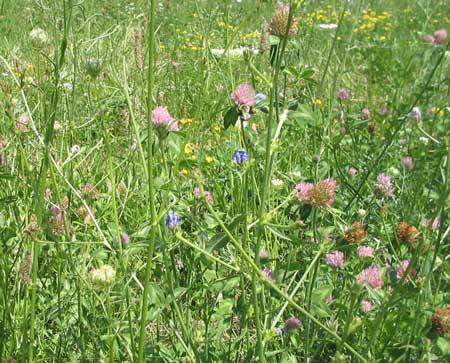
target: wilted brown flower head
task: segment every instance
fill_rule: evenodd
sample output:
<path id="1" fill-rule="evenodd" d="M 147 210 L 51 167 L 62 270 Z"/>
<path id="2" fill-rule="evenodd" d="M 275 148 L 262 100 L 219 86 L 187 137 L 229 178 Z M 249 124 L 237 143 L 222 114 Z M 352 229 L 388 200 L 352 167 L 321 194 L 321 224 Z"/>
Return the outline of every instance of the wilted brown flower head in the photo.
<path id="1" fill-rule="evenodd" d="M 450 306 L 446 306 L 446 307 L 437 308 L 432 316 L 432 323 L 433 329 L 438 335 L 442 336 L 450 332 Z"/>
<path id="2" fill-rule="evenodd" d="M 344 235 L 344 238 L 347 242 L 352 243 L 359 243 L 365 236 L 365 230 L 363 224 L 359 222 L 355 222 L 348 228 Z"/>
<path id="3" fill-rule="evenodd" d="M 289 4 L 285 4 L 280 7 L 276 11 L 271 20 L 269 26 L 269 33 L 281 37 L 285 37 L 288 25 L 290 7 Z M 294 37 L 297 33 L 297 20 L 293 15 L 292 17 L 288 33 L 288 37 Z"/>
<path id="4" fill-rule="evenodd" d="M 418 229 L 415 227 L 405 222 L 399 222 L 396 228 L 396 235 L 398 240 L 403 243 L 407 243 L 414 247 L 417 245 L 417 237 L 419 233 Z"/>
<path id="5" fill-rule="evenodd" d="M 334 179 L 329 178 L 321 181 L 313 185 L 308 192 L 309 201 L 311 205 L 320 208 L 330 207 L 333 203 L 335 198 L 337 184 Z"/>

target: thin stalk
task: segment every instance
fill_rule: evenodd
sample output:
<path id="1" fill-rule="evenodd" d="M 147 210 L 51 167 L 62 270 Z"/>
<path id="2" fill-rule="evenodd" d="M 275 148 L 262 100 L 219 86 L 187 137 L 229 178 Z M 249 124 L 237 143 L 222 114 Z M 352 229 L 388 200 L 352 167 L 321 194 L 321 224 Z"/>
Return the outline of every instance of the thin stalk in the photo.
<path id="1" fill-rule="evenodd" d="M 153 106 L 153 95 L 155 67 L 155 36 L 154 32 L 155 26 L 156 0 L 149 0 L 149 13 L 148 36 L 148 61 L 147 86 L 147 154 L 148 190 L 148 198 L 150 209 L 150 218 L 151 222 L 150 239 L 148 244 L 143 296 L 142 296 L 140 320 L 139 346 L 137 363 L 143 363 L 144 359 L 144 351 L 145 343 L 148 297 L 150 289 L 150 281 L 152 273 L 154 249 L 156 234 L 156 212 L 155 203 L 153 167 L 154 167 L 153 150 L 153 142 L 154 136 L 151 121 L 151 113 Z"/>

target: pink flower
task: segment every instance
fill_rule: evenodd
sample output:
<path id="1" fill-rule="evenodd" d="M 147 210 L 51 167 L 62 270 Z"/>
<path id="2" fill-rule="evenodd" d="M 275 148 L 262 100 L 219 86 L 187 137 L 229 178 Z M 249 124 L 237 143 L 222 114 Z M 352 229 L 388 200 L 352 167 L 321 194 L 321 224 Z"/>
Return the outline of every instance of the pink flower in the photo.
<path id="1" fill-rule="evenodd" d="M 349 168 L 348 168 L 347 172 L 349 176 L 353 177 L 354 176 L 357 174 L 357 170 L 355 168 L 351 167 Z"/>
<path id="2" fill-rule="evenodd" d="M 157 106 L 152 112 L 152 122 L 155 127 L 160 128 L 165 128 L 171 131 L 178 131 L 179 129 L 178 123 L 169 113 L 167 109 L 167 107 Z"/>
<path id="3" fill-rule="evenodd" d="M 262 249 L 260 250 L 258 255 L 259 255 L 260 260 L 264 260 L 268 259 L 269 256 L 267 251 L 264 249 Z"/>
<path id="4" fill-rule="evenodd" d="M 288 319 L 285 321 L 284 330 L 286 332 L 288 332 L 292 330 L 300 328 L 302 326 L 302 322 L 298 318 L 293 315 Z"/>
<path id="5" fill-rule="evenodd" d="M 28 131 L 28 125 L 30 121 L 30 119 L 28 115 L 22 115 L 16 119 L 16 128 L 21 131 L 25 132 Z"/>
<path id="6" fill-rule="evenodd" d="M 427 34 L 423 36 L 423 40 L 427 43 L 433 44 L 435 43 L 435 39 L 433 35 L 429 34 Z"/>
<path id="7" fill-rule="evenodd" d="M 235 91 L 231 94 L 231 98 L 234 103 L 240 108 L 244 106 L 245 108 L 249 109 L 253 106 L 255 105 L 255 97 L 256 93 L 252 86 L 246 83 L 241 83 L 243 84 L 238 85 Z"/>
<path id="8" fill-rule="evenodd" d="M 379 268 L 375 265 L 373 265 L 363 270 L 362 270 L 357 279 L 357 282 L 361 284 L 365 284 L 375 289 L 381 288 L 383 285 L 383 280 L 382 280 Z"/>
<path id="9" fill-rule="evenodd" d="M 308 201 L 309 199 L 308 192 L 312 189 L 313 185 L 312 183 L 302 183 L 304 182 L 297 184 L 295 188 L 297 192 L 297 197 L 299 200 L 300 201 Z"/>
<path id="10" fill-rule="evenodd" d="M 400 279 L 402 278 L 407 269 L 409 265 L 409 260 L 407 259 L 401 261 L 397 268 L 397 278 Z M 413 277 L 415 275 L 415 271 L 414 269 L 410 269 L 409 272 L 409 277 Z"/>
<path id="11" fill-rule="evenodd" d="M 330 294 L 327 298 L 325 302 L 328 306 L 329 305 L 334 301 L 334 298 L 332 294 Z"/>
<path id="12" fill-rule="evenodd" d="M 413 158 L 409 156 L 405 156 L 401 161 L 401 165 L 405 168 L 409 170 L 412 170 L 413 168 Z"/>
<path id="13" fill-rule="evenodd" d="M 373 250 L 371 247 L 362 245 L 357 247 L 357 252 L 360 257 L 373 257 Z"/>
<path id="14" fill-rule="evenodd" d="M 348 89 L 344 88 L 343 88 L 339 90 L 336 95 L 338 99 L 343 100 L 348 99 L 349 97 L 349 93 Z"/>
<path id="15" fill-rule="evenodd" d="M 383 173 L 380 173 L 377 178 L 377 182 L 374 189 L 376 193 L 382 197 L 388 197 L 393 195 L 393 187 L 391 177 Z"/>
<path id="16" fill-rule="evenodd" d="M 209 204 L 213 204 L 214 202 L 214 200 L 211 192 L 204 190 L 203 195 L 204 193 L 205 198 Z M 193 192 L 193 193 L 195 197 L 200 198 L 201 196 L 201 191 L 199 187 L 196 187 Z"/>
<path id="17" fill-rule="evenodd" d="M 125 232 L 121 232 L 120 237 L 122 245 L 124 245 L 125 246 L 129 244 L 130 240 L 130 239 L 129 235 Z"/>
<path id="18" fill-rule="evenodd" d="M 438 217 L 434 218 L 434 219 L 431 224 L 431 229 L 434 231 L 438 230 L 440 226 L 440 219 L 441 218 Z"/>
<path id="19" fill-rule="evenodd" d="M 433 33 L 434 37 L 434 43 L 437 44 L 441 45 L 446 43 L 448 37 L 448 33 L 446 29 L 440 29 Z"/>
<path id="20" fill-rule="evenodd" d="M 361 300 L 361 311 L 366 314 L 371 311 L 372 307 L 372 303 L 371 302 L 367 300 L 363 300 L 362 302 Z"/>
<path id="21" fill-rule="evenodd" d="M 361 112 L 361 119 L 363 120 L 367 120 L 371 118 L 371 113 L 369 109 L 367 108 L 363 108 Z"/>
<path id="22" fill-rule="evenodd" d="M 269 280 L 274 281 L 274 276 L 273 272 L 268 268 L 266 266 L 263 270 L 263 275 Z"/>
<path id="23" fill-rule="evenodd" d="M 342 267 L 344 263 L 344 256 L 343 252 L 339 251 L 334 251 L 334 252 L 327 254 L 326 255 L 326 260 L 328 264 L 329 265 L 333 267 Z"/>

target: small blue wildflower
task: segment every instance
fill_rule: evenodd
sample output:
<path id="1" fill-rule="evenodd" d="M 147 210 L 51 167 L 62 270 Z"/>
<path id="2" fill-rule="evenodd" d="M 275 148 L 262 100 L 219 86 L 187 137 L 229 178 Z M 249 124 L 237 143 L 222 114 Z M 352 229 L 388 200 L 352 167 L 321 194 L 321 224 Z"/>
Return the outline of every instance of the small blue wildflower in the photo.
<path id="1" fill-rule="evenodd" d="M 238 164 L 240 164 L 244 161 L 247 161 L 248 159 L 248 155 L 245 149 L 238 149 L 233 152 L 232 160 L 234 161 Z"/>
<path id="2" fill-rule="evenodd" d="M 174 228 L 178 225 L 180 221 L 180 217 L 172 210 L 169 210 L 168 214 L 166 216 L 165 221 L 167 226 L 172 229 L 173 228 Z"/>

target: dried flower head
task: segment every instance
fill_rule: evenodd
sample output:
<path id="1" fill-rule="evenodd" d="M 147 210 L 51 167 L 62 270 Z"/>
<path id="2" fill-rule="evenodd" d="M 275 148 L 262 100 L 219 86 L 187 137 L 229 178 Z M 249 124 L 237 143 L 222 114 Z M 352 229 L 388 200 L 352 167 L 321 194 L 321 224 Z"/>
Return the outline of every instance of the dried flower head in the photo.
<path id="1" fill-rule="evenodd" d="M 31 280 L 30 276 L 32 263 L 32 257 L 31 253 L 27 253 L 29 254 L 26 254 L 20 266 L 20 270 L 19 274 L 22 281 L 25 285 L 29 285 L 31 284 Z"/>
<path id="2" fill-rule="evenodd" d="M 269 25 L 269 33 L 276 36 L 283 37 L 287 34 L 288 37 L 294 37 L 297 33 L 297 20 L 293 15 L 291 18 L 291 22 L 288 24 L 289 18 L 290 6 L 289 4 L 284 4 L 277 9 L 272 18 Z"/>
<path id="3" fill-rule="evenodd" d="M 110 285 L 114 280 L 115 278 L 116 272 L 112 266 L 106 264 L 101 267 L 97 269 L 92 269 L 89 274 L 90 275 L 90 279 L 95 285 L 104 286 Z"/>
<path id="4" fill-rule="evenodd" d="M 365 230 L 363 224 L 359 222 L 355 222 L 348 228 L 344 235 L 344 238 L 347 242 L 352 243 L 359 243 L 365 236 Z"/>
<path id="5" fill-rule="evenodd" d="M 407 243 L 413 247 L 416 247 L 417 243 L 417 239 L 419 232 L 417 228 L 405 222 L 401 222 L 397 224 L 396 231 L 396 236 L 398 240 L 402 243 Z"/>
<path id="6" fill-rule="evenodd" d="M 447 306 L 443 307 L 437 308 L 431 318 L 432 322 L 433 329 L 437 335 L 442 336 L 446 335 L 450 330 L 450 306 Z"/>
<path id="7" fill-rule="evenodd" d="M 334 179 L 328 178 L 317 183 L 313 185 L 313 186 L 308 192 L 309 202 L 314 206 L 320 208 L 330 207 L 334 202 L 337 184 Z"/>

